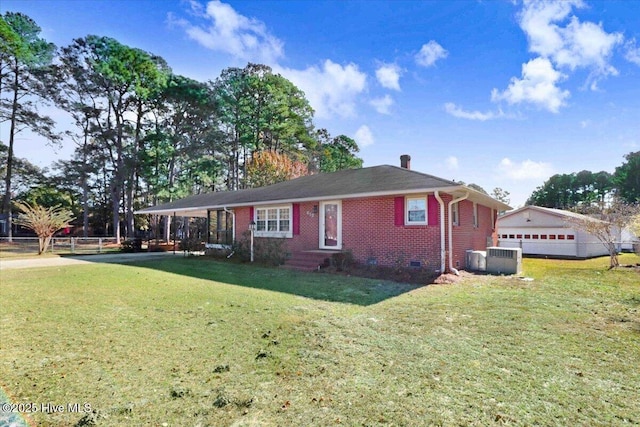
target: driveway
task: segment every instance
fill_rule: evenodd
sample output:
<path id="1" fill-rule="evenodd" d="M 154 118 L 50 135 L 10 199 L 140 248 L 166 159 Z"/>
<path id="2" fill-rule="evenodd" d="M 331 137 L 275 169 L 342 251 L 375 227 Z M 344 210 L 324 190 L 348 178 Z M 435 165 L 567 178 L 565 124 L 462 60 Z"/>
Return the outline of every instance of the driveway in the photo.
<path id="1" fill-rule="evenodd" d="M 183 256 L 183 252 L 172 253 L 174 252 L 144 252 L 142 253 L 120 253 L 108 254 L 86 255 L 75 255 L 55 257 L 37 258 L 32 258 L 13 260 L 0 259 L 0 270 L 47 267 L 78 265 L 94 263 L 124 263 L 131 262 L 146 261 L 165 258 L 171 256 Z"/>

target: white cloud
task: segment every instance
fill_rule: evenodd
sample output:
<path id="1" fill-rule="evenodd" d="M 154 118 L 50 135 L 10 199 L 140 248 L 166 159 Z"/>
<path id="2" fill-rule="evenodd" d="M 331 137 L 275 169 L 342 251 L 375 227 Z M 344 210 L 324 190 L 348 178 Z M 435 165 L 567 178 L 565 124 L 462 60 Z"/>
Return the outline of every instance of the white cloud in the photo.
<path id="1" fill-rule="evenodd" d="M 532 160 L 526 160 L 519 163 L 511 161 L 508 157 L 501 160 L 498 168 L 507 178 L 518 181 L 523 180 L 537 180 L 546 179 L 553 175 L 553 169 L 550 163 L 530 161 Z"/>
<path id="2" fill-rule="evenodd" d="M 258 20 L 240 15 L 229 5 L 216 0 L 211 0 L 204 9 L 201 4 L 195 1 L 190 2 L 192 14 L 208 22 L 202 25 L 193 24 L 183 19 L 176 19 L 169 15 L 170 22 L 184 28 L 188 36 L 203 46 L 209 49 L 229 54 L 238 60 L 259 62 L 273 64 L 284 55 L 283 42 L 268 32 L 264 23 Z"/>
<path id="3" fill-rule="evenodd" d="M 550 61 L 545 58 L 535 58 L 522 66 L 522 78 L 520 79 L 513 77 L 509 85 L 505 91 L 501 92 L 494 88 L 492 92 L 492 101 L 496 102 L 501 100 L 505 100 L 510 104 L 518 104 L 524 102 L 534 104 L 541 108 L 544 108 L 552 112 L 557 113 L 560 107 L 565 105 L 565 101 L 570 95 L 569 91 L 560 89 L 556 84 L 566 76 L 554 69 Z"/>
<path id="4" fill-rule="evenodd" d="M 438 59 L 442 59 L 448 57 L 448 52 L 439 44 L 433 40 L 432 40 L 425 44 L 424 44 L 418 54 L 415 55 L 415 60 L 417 64 L 425 67 L 429 67 L 435 64 Z"/>
<path id="5" fill-rule="evenodd" d="M 372 133 L 369 127 L 365 125 L 359 127 L 354 136 L 354 139 L 359 146 L 364 147 L 374 144 L 374 138 Z"/>
<path id="6" fill-rule="evenodd" d="M 552 56 L 557 52 L 563 49 L 565 43 L 559 27 L 554 23 L 564 20 L 571 12 L 574 6 L 579 7 L 583 7 L 583 2 L 579 0 L 551 1 L 535 1 L 525 0 L 523 9 L 519 15 L 520 22 L 520 26 L 527 36 L 529 43 L 529 50 L 543 56 Z"/>
<path id="7" fill-rule="evenodd" d="M 626 52 L 625 53 L 625 59 L 639 66 L 640 66 L 640 47 L 636 47 L 636 40 L 635 38 L 628 41 L 625 45 Z"/>
<path id="8" fill-rule="evenodd" d="M 390 95 L 386 95 L 382 98 L 377 98 L 373 99 L 369 102 L 375 109 L 378 113 L 383 114 L 390 114 L 390 108 L 394 102 Z"/>
<path id="9" fill-rule="evenodd" d="M 335 115 L 343 117 L 354 117 L 357 97 L 367 88 L 366 74 L 360 71 L 357 65 L 352 63 L 342 66 L 326 59 L 320 68 L 315 66 L 302 70 L 274 67 L 274 71 L 279 73 L 290 80 L 298 87 L 303 90 L 306 96 L 316 113 L 316 117 L 323 118 L 328 118 Z"/>
<path id="10" fill-rule="evenodd" d="M 600 24 L 589 22 L 582 22 L 575 16 L 570 16 L 574 7 L 579 8 L 585 7 L 584 3 L 580 0 L 540 1 L 536 0 L 525 0 L 523 8 L 519 16 L 520 24 L 528 39 L 530 51 L 550 60 L 558 67 L 565 67 L 571 70 L 578 68 L 587 68 L 592 70 L 588 80 L 592 82 L 591 87 L 597 89 L 597 84 L 593 84 L 597 79 L 610 75 L 618 75 L 617 71 L 609 62 L 615 46 L 623 42 L 624 36 L 620 33 L 607 33 Z"/>
<path id="11" fill-rule="evenodd" d="M 270 33 L 263 22 L 241 15 L 229 5 L 218 0 L 209 1 L 204 8 L 197 0 L 187 0 L 190 7 L 189 14 L 197 19 L 205 20 L 205 24 L 200 25 L 169 15 L 169 23 L 183 27 L 189 37 L 211 50 L 226 53 L 238 60 L 262 63 L 271 66 L 273 71 L 284 76 L 305 92 L 306 96 L 316 113 L 316 118 L 329 118 L 333 116 L 352 117 L 356 115 L 356 104 L 358 97 L 367 89 L 367 75 L 361 72 L 356 64 L 351 63 L 343 66 L 328 59 L 319 66 L 312 66 L 301 70 L 282 67 L 278 62 L 284 55 L 284 43 Z M 388 83 L 392 84 L 392 75 L 387 73 Z"/>
<path id="12" fill-rule="evenodd" d="M 459 107 L 453 103 L 446 103 L 444 106 L 447 113 L 453 116 L 458 118 L 462 118 L 470 120 L 474 120 L 485 121 L 505 117 L 504 113 L 501 111 L 495 112 L 489 111 L 485 113 L 478 111 L 466 111 Z"/>
<path id="13" fill-rule="evenodd" d="M 445 161 L 448 168 L 452 170 L 457 170 L 459 167 L 459 162 L 456 156 L 449 156 Z"/>
<path id="14" fill-rule="evenodd" d="M 376 77 L 381 86 L 385 88 L 400 91 L 399 81 L 401 74 L 401 69 L 398 65 L 394 64 L 385 64 L 376 69 Z"/>

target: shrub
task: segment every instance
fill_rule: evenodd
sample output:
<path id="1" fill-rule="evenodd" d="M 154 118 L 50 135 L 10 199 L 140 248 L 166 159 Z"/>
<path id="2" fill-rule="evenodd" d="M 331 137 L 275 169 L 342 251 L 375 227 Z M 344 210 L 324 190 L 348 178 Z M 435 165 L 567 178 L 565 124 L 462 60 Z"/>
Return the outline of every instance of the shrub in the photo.
<path id="1" fill-rule="evenodd" d="M 142 250 L 142 239 L 138 238 L 136 238 L 132 239 L 126 240 L 121 243 L 120 250 L 122 252 L 128 253 L 141 252 Z"/>
<path id="2" fill-rule="evenodd" d="M 286 244 L 285 239 L 254 237 L 254 261 L 262 264 L 274 266 L 284 264 L 286 257 Z M 245 231 L 239 240 L 234 241 L 233 248 L 234 256 L 244 261 L 250 261 L 251 256 L 250 237 L 250 231 Z"/>
<path id="3" fill-rule="evenodd" d="M 204 246 L 200 239 L 191 237 L 189 238 L 185 238 L 181 240 L 178 246 L 179 250 L 189 252 L 200 251 L 204 250 Z"/>
<path id="4" fill-rule="evenodd" d="M 355 260 L 353 254 L 350 250 L 348 250 L 338 253 L 332 254 L 331 259 L 331 265 L 335 267 L 337 271 L 343 271 L 347 270 L 355 264 Z"/>

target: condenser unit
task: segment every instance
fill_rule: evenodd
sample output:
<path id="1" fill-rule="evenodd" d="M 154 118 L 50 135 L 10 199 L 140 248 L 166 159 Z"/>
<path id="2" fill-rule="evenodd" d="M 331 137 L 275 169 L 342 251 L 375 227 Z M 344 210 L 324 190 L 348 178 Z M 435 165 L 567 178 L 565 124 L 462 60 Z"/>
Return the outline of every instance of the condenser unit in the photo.
<path id="1" fill-rule="evenodd" d="M 486 251 L 470 250 L 466 250 L 466 269 L 473 271 L 486 271 Z"/>
<path id="2" fill-rule="evenodd" d="M 489 247 L 487 249 L 486 262 L 486 272 L 493 274 L 520 274 L 522 271 L 522 248 L 517 248 Z"/>

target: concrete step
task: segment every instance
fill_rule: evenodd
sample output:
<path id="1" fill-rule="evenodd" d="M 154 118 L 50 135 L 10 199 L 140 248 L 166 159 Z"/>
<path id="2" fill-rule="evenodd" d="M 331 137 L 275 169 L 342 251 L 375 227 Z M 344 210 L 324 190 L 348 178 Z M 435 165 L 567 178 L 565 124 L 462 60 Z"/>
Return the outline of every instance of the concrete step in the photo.
<path id="1" fill-rule="evenodd" d="M 325 263 L 325 259 L 330 257 L 332 253 L 310 252 L 297 252 L 292 254 L 291 258 L 287 259 L 285 264 L 282 267 L 290 269 L 309 271 L 314 271 L 319 269 L 317 268 Z"/>

